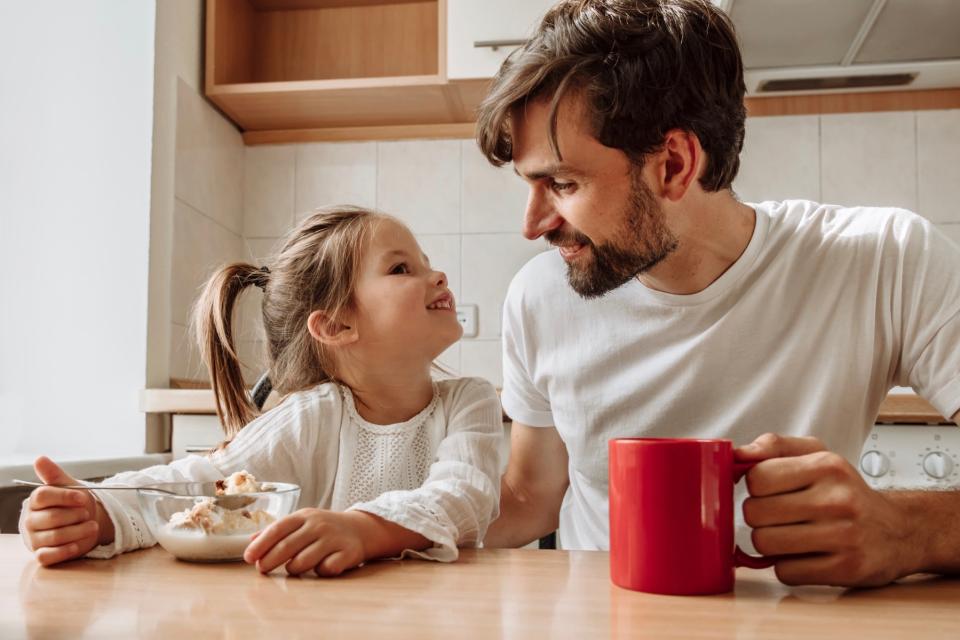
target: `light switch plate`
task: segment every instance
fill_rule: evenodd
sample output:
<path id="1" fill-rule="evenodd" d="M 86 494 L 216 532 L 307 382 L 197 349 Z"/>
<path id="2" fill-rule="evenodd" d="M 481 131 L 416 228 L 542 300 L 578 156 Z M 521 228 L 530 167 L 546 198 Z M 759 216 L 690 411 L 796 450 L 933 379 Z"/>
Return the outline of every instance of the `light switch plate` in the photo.
<path id="1" fill-rule="evenodd" d="M 457 310 L 457 318 L 463 328 L 463 337 L 477 337 L 477 324 L 478 310 L 477 305 L 467 304 L 469 305 L 458 305 Z"/>

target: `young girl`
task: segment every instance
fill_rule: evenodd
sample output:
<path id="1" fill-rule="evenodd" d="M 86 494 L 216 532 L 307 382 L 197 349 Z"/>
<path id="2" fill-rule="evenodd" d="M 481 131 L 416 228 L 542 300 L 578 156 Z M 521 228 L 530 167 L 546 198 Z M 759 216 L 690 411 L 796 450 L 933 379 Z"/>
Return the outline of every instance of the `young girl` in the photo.
<path id="1" fill-rule="evenodd" d="M 296 227 L 269 268 L 232 263 L 211 277 L 194 313 L 204 362 L 209 366 L 218 413 L 231 441 L 207 457 L 193 456 L 140 471 L 119 474 L 103 483 L 143 485 L 181 481 L 214 481 L 244 469 L 260 480 L 300 484 L 302 509 L 268 526 L 247 548 L 244 559 L 265 573 L 283 564 L 292 575 L 312 570 L 321 575 L 336 575 L 371 558 L 403 555 L 445 561 L 456 560 L 458 546 L 477 545 L 498 512 L 500 463 L 497 444 L 502 436 L 501 407 L 491 384 L 472 378 L 435 381 L 430 376 L 432 361 L 462 335 L 445 274 L 433 269 L 409 230 L 392 217 L 350 206 L 319 211 Z M 81 491 L 48 486 L 36 489 L 26 501 L 19 529 L 40 563 L 49 565 L 81 556 L 104 558 L 154 544 L 133 492 Z M 284 400 L 259 417 L 243 385 L 232 333 L 232 314 L 238 295 L 252 285 L 263 290 L 262 314 L 268 345 L 269 377 Z M 39 458 L 34 468 L 49 486 L 76 483 L 49 459 Z"/>

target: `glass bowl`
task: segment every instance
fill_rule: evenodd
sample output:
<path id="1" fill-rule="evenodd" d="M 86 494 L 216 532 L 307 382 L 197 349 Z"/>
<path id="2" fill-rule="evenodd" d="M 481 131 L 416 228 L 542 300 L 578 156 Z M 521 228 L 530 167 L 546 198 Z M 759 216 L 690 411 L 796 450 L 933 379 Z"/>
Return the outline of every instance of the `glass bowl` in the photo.
<path id="1" fill-rule="evenodd" d="M 199 562 L 225 562 L 241 560 L 252 534 L 265 528 L 273 522 L 291 513 L 299 502 L 300 487 L 293 484 L 273 482 L 262 483 L 272 490 L 216 497 L 216 482 L 184 482 L 158 484 L 138 489 L 137 494 L 143 515 L 151 533 L 162 547 L 180 560 Z M 226 498 L 234 502 L 241 496 L 246 499 L 242 507 L 228 509 L 217 505 L 205 513 L 205 527 L 188 528 L 171 524 L 171 517 L 192 510 L 198 503 L 219 498 Z M 154 488 L 178 494 L 174 495 L 158 491 Z"/>

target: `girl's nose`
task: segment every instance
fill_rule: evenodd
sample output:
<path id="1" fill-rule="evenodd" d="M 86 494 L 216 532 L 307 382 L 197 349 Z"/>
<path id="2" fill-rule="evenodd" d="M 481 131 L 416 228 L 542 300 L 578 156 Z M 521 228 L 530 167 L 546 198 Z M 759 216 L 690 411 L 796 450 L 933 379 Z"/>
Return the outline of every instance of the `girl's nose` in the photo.
<path id="1" fill-rule="evenodd" d="M 436 286 L 440 287 L 444 287 L 448 285 L 448 280 L 446 274 L 442 271 L 435 271 L 434 275 L 434 279 L 436 283 Z"/>

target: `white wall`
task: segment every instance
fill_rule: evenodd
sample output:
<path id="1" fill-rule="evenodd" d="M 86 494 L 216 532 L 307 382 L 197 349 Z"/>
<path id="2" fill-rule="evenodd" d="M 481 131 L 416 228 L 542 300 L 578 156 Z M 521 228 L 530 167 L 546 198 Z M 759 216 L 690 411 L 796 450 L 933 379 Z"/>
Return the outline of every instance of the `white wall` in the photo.
<path id="1" fill-rule="evenodd" d="M 473 140 L 413 140 L 400 142 L 323 143 L 247 147 L 245 151 L 243 232 L 250 260 L 263 261 L 276 246 L 280 236 L 314 206 L 347 202 L 379 207 L 409 223 L 433 263 L 446 271 L 459 304 L 476 304 L 479 309 L 478 337 L 462 339 L 440 358 L 449 367 L 465 375 L 479 375 L 501 385 L 500 312 L 507 286 L 516 270 L 545 245 L 527 241 L 519 234 L 528 190 L 509 168 L 493 169 L 482 156 Z M 751 203 L 767 199 L 801 198 L 850 205 L 891 205 L 909 208 L 929 218 L 960 243 L 960 116 L 960 110 L 749 118 L 740 174 L 733 187 L 741 198 Z M 171 367 L 186 377 L 203 377 L 195 355 L 180 354 Z M 259 338 L 255 328 L 244 334 L 249 344 Z M 253 363 L 258 349 L 247 345 L 248 359 Z M 246 315 L 249 322 L 257 310 L 248 305 Z"/>
<path id="2" fill-rule="evenodd" d="M 138 454 L 144 449 L 144 415 L 138 411 L 138 392 L 145 386 L 148 264 L 153 100 L 155 3 L 151 0 L 87 0 L 83 2 L 38 0 L 27 2 L 0 2 L 0 455 L 47 453 L 68 458 Z"/>

